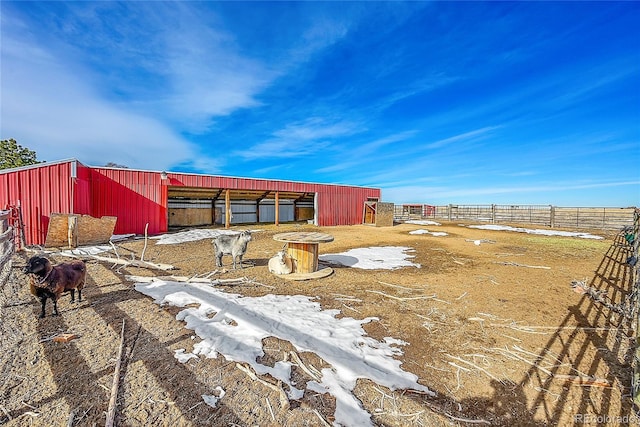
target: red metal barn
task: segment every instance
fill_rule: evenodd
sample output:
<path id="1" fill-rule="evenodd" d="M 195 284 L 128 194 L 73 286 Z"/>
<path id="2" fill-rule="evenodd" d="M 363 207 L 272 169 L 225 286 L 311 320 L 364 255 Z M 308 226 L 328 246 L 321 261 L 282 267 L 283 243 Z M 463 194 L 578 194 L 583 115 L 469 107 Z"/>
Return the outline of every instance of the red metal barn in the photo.
<path id="1" fill-rule="evenodd" d="M 381 199 L 381 189 L 350 186 L 179 173 L 86 166 L 77 160 L 71 159 L 11 169 L 0 170 L 0 208 L 20 204 L 22 209 L 27 244 L 44 244 L 51 213 L 86 214 L 94 217 L 117 216 L 115 234 L 143 233 L 147 223 L 149 235 L 165 232 L 172 226 L 189 226 L 262 222 L 309 221 L 321 226 L 350 225 L 362 223 L 364 201 Z"/>

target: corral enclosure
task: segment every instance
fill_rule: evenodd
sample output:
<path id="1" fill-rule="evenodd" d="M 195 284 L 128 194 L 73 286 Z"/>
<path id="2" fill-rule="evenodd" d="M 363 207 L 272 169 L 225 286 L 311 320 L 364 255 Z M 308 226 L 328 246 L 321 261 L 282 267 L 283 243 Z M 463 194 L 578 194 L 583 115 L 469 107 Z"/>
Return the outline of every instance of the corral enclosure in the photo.
<path id="1" fill-rule="evenodd" d="M 623 208 L 615 207 L 561 207 L 549 205 L 500 205 L 496 204 L 484 205 L 456 205 L 452 204 L 439 206 L 420 204 L 395 205 L 394 216 L 396 220 L 439 219 L 450 221 L 469 220 L 496 223 L 515 223 L 539 225 L 554 228 L 573 228 L 596 229 L 618 230 L 623 227 L 633 225 L 634 207 Z"/>
<path id="2" fill-rule="evenodd" d="M 594 232 L 605 239 L 549 236 L 471 228 L 457 223 L 408 224 L 380 228 L 367 226 L 315 227 L 308 225 L 257 225 L 245 259 L 254 264 L 242 270 L 215 271 L 210 238 L 166 245 L 150 239 L 145 260 L 178 266 L 174 275 L 190 277 L 200 275 L 223 281 L 213 287 L 223 292 L 258 299 L 272 295 L 309 296 L 323 308 L 340 311 L 339 317 L 370 320 L 362 324 L 368 340 L 396 342 L 401 369 L 416 375 L 419 383 L 438 393 L 437 397 L 391 389 L 364 377 L 358 380 L 352 393 L 376 425 L 393 426 L 420 425 L 570 425 L 575 423 L 597 425 L 598 417 L 627 418 L 633 414 L 630 393 L 633 352 L 633 323 L 572 290 L 571 281 L 585 279 L 588 285 L 606 292 L 613 303 L 621 304 L 632 291 L 634 272 L 626 262 L 633 250 L 620 232 Z M 22 269 L 26 255 L 16 255 L 10 281 L 2 288 L 0 326 L 3 338 L 0 351 L 2 409 L 0 420 L 7 425 L 88 425 L 104 423 L 123 318 L 125 322 L 125 352 L 117 402 L 117 424 L 132 426 L 155 425 L 325 425 L 335 420 L 336 397 L 307 389 L 302 399 L 283 402 L 278 383 L 267 375 L 249 376 L 243 367 L 223 356 L 179 359 L 192 352 L 202 339 L 175 317 L 186 307 L 161 306 L 133 288 L 135 281 L 126 275 L 159 276 L 168 274 L 134 267 L 119 267 L 88 259 L 89 283 L 83 294 L 87 300 L 73 307 L 66 296 L 59 305 L 62 316 L 37 319 L 38 306 L 28 291 Z M 281 246 L 272 236 L 285 231 L 323 231 L 336 239 L 320 246 L 321 260 L 342 259 L 346 264 L 332 264 L 335 274 L 319 281 L 288 282 L 267 272 L 267 261 Z M 314 369 L 332 368 L 311 349 L 302 350 L 276 335 L 262 340 L 263 355 L 257 362 L 272 367 L 282 360 L 292 364 L 292 375 L 299 388 L 314 381 Z M 408 264 L 391 270 L 358 268 L 356 249 L 402 247 Z M 133 240 L 118 244 L 120 254 L 140 256 L 145 241 Z M 62 332 L 76 333 L 80 338 L 66 343 L 55 343 L 50 338 Z M 205 403 L 203 396 L 216 396 L 217 404 Z M 385 261 L 373 255 L 372 263 Z M 58 262 L 69 258 L 52 256 Z"/>

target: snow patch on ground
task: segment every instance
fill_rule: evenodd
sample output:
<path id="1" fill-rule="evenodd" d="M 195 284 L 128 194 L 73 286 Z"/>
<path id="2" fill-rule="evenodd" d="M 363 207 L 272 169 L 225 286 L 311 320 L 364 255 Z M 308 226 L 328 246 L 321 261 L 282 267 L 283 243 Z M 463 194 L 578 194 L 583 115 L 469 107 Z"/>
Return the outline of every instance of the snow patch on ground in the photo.
<path id="1" fill-rule="evenodd" d="M 197 358 L 197 355 L 196 355 L 192 353 L 185 353 L 185 349 L 178 349 L 174 351 L 174 357 L 181 363 L 185 363 L 189 360 L 193 358 Z"/>
<path id="2" fill-rule="evenodd" d="M 439 237 L 448 235 L 448 233 L 444 232 L 432 232 L 428 230 L 424 229 L 417 229 L 419 230 L 414 230 L 409 232 L 409 234 L 416 235 L 424 234 L 428 234 Z"/>
<path id="3" fill-rule="evenodd" d="M 469 228 L 498 231 L 509 231 L 525 233 L 539 235 L 552 236 L 575 237 L 589 239 L 603 239 L 603 237 L 581 232 L 570 232 L 557 230 L 535 229 L 530 229 L 499 225 L 470 225 Z"/>
<path id="4" fill-rule="evenodd" d="M 235 231 L 223 229 L 195 229 L 175 233 L 167 234 L 151 237 L 151 239 L 156 239 L 158 245 L 165 244 L 175 244 L 206 239 L 212 239 L 223 234 L 230 235 L 234 235 L 239 233 L 239 231 Z"/>
<path id="5" fill-rule="evenodd" d="M 158 304 L 168 304 L 185 308 L 178 313 L 176 318 L 185 322 L 187 328 L 193 330 L 202 340 L 194 346 L 193 354 L 215 358 L 221 353 L 227 360 L 248 363 L 259 375 L 268 374 L 288 385 L 288 394 L 291 399 L 300 399 L 304 392 L 304 384 L 293 384 L 291 380 L 291 362 L 278 361 L 273 368 L 256 362 L 263 355 L 262 340 L 270 336 L 289 341 L 300 352 L 313 352 L 330 364 L 332 368 L 324 368 L 320 381 L 310 381 L 305 388 L 323 393 L 328 392 L 336 398 L 336 423 L 347 426 L 365 425 L 372 426 L 371 417 L 352 392 L 358 378 L 366 378 L 380 385 L 394 389 L 412 389 L 431 394 L 430 390 L 417 382 L 418 377 L 400 368 L 401 362 L 395 358 L 403 354 L 399 346 L 407 344 L 394 338 L 386 338 L 383 343 L 368 336 L 361 325 L 378 319 L 372 317 L 359 320 L 348 317 L 336 318 L 340 310 L 322 310 L 319 303 L 306 296 L 296 295 L 266 295 L 262 297 L 249 297 L 223 292 L 209 285 L 200 283 L 181 283 L 154 279 L 143 283 L 135 283 L 135 290 L 151 297 Z M 214 404 L 218 402 L 209 396 L 205 402 Z M 396 248 L 394 253 L 401 253 L 409 248 Z M 369 248 L 371 253 L 379 254 L 379 248 Z"/>
<path id="6" fill-rule="evenodd" d="M 389 246 L 383 247 L 373 247 L 352 249 L 338 254 L 327 254 L 319 256 L 319 260 L 333 264 L 337 264 L 349 267 L 364 269 L 385 269 L 390 270 L 405 267 L 415 267 L 420 268 L 420 264 L 414 263 L 407 259 L 415 257 L 407 253 L 415 250 L 409 247 Z"/>
<path id="7" fill-rule="evenodd" d="M 218 401 L 223 398 L 226 393 L 222 387 L 216 385 L 215 390 L 218 391 L 218 396 L 212 395 L 202 395 L 203 401 L 208 405 L 214 408 L 216 407 Z"/>
<path id="8" fill-rule="evenodd" d="M 442 224 L 437 222 L 428 220 L 409 220 L 404 222 L 407 224 L 426 225 L 432 225 L 439 226 Z"/>

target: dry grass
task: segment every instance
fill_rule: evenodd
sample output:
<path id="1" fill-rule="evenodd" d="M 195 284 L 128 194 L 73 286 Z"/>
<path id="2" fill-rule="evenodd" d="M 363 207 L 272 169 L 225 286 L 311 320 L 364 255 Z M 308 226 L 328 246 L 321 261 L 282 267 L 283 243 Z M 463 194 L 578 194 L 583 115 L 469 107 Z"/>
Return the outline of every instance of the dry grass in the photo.
<path id="1" fill-rule="evenodd" d="M 386 388 L 360 379 L 354 391 L 377 425 L 391 426 L 422 425 L 571 425 L 576 414 L 620 416 L 629 413 L 629 339 L 627 326 L 570 289 L 571 280 L 594 276 L 589 285 L 609 290 L 611 298 L 620 299 L 628 287 L 628 277 L 620 261 L 627 255 L 610 237 L 604 241 L 548 237 L 471 229 L 445 223 L 442 227 L 406 225 L 384 228 L 364 226 L 321 228 L 336 239 L 320 246 L 320 254 L 341 252 L 356 247 L 397 245 L 415 248 L 415 260 L 423 267 L 394 270 L 363 270 L 336 267 L 332 277 L 306 282 L 285 281 L 268 273 L 267 261 L 282 245 L 271 238 L 278 232 L 319 229 L 308 225 L 259 226 L 245 258 L 256 265 L 241 271 L 228 271 L 214 276 L 223 279 L 246 277 L 254 283 L 224 288 L 250 297 L 273 293 L 317 296 L 323 307 L 341 310 L 343 316 L 379 318 L 363 326 L 369 335 L 379 340 L 390 336 L 407 342 L 402 359 L 402 368 L 417 375 L 421 383 L 438 392 L 438 399 Z M 175 349 L 191 350 L 197 339 L 175 319 L 176 309 L 159 307 L 132 288 L 123 275 L 155 275 L 150 270 L 89 262 L 90 283 L 82 294 L 88 298 L 81 305 L 71 306 L 65 298 L 60 304 L 61 316 L 37 320 L 38 306 L 29 294 L 20 267 L 25 261 L 17 256 L 11 281 L 0 293 L 0 327 L 3 339 L 0 345 L 0 422 L 13 426 L 67 425 L 72 412 L 71 425 L 104 424 L 122 322 L 125 318 L 125 346 L 116 422 L 128 426 L 165 425 L 254 425 L 321 426 L 332 423 L 335 404 L 331 396 L 308 392 L 301 401 L 285 404 L 270 378 L 255 379 L 224 358 L 191 360 L 181 365 L 174 357 Z M 180 275 L 205 275 L 216 269 L 209 240 L 173 245 L 157 245 L 150 240 L 144 257 L 148 261 L 176 265 Z M 312 353 L 293 354 L 289 342 L 267 339 L 263 364 L 288 358 L 298 364 L 293 377 L 300 383 L 311 380 L 326 363 Z M 607 380 L 611 388 L 569 383 L 563 375 L 581 375 Z M 80 338 L 64 344 L 41 340 L 61 332 L 75 332 Z M 203 403 L 201 395 L 216 395 L 219 386 L 227 392 L 215 409 Z M 448 232 L 448 237 L 407 234 L 418 228 Z M 141 253 L 144 241 L 124 242 L 122 252 Z M 525 268 L 513 264 L 546 266 L 550 269 Z M 478 246 L 468 240 L 494 240 Z"/>

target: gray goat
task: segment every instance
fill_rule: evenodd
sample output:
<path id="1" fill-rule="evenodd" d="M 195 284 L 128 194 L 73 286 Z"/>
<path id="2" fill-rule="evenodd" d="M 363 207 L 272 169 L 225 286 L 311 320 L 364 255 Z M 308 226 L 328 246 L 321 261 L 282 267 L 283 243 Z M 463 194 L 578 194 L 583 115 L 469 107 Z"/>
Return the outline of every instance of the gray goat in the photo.
<path id="1" fill-rule="evenodd" d="M 233 260 L 233 268 L 236 269 L 236 258 L 239 258 L 239 265 L 242 270 L 242 258 L 246 252 L 248 243 L 252 239 L 250 231 L 242 231 L 241 233 L 233 235 L 221 235 L 212 240 L 216 259 L 216 267 L 222 267 L 222 259 L 223 255 L 231 255 Z"/>

